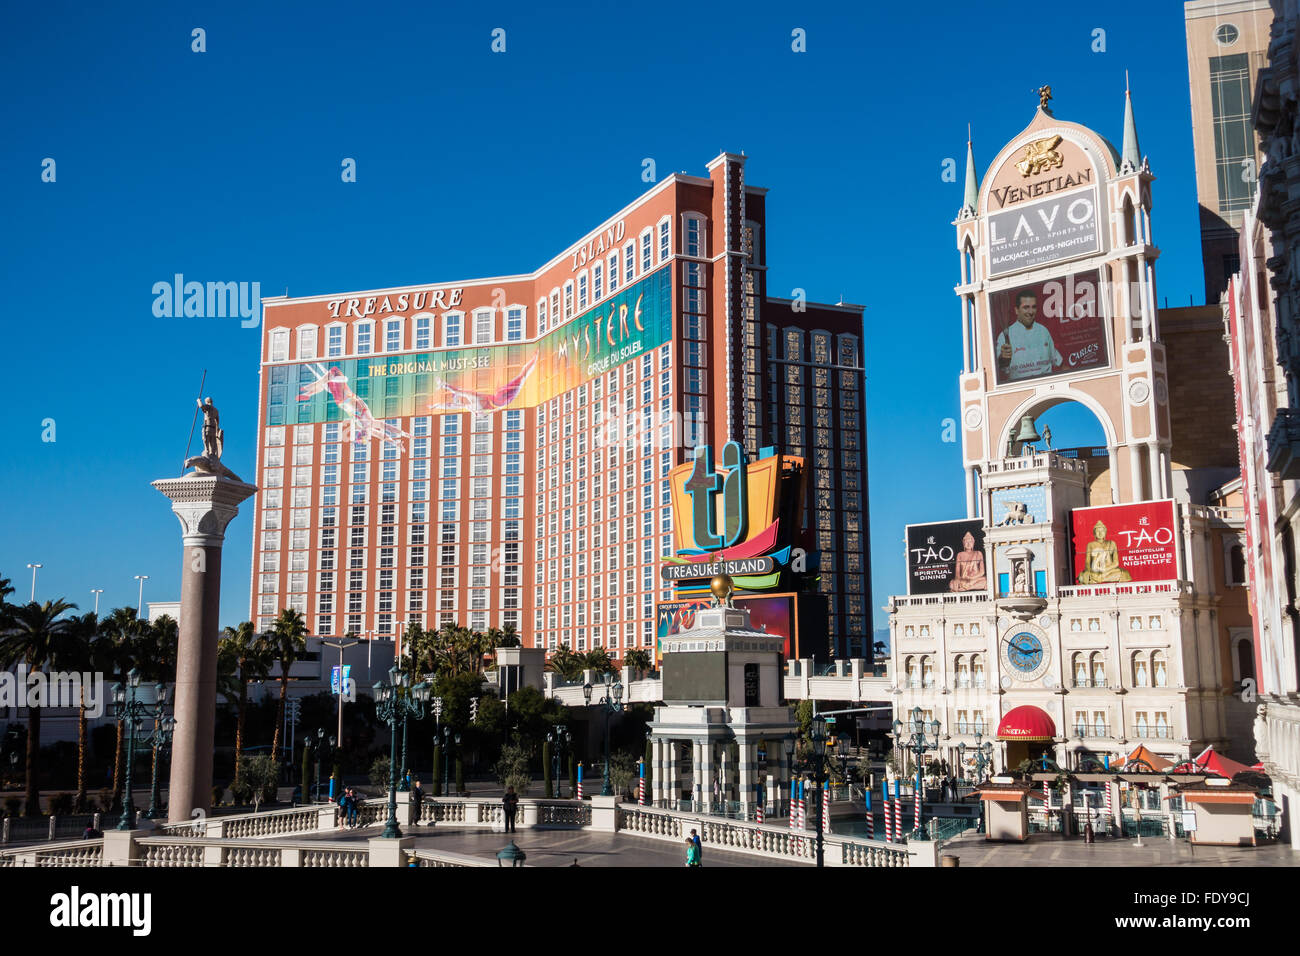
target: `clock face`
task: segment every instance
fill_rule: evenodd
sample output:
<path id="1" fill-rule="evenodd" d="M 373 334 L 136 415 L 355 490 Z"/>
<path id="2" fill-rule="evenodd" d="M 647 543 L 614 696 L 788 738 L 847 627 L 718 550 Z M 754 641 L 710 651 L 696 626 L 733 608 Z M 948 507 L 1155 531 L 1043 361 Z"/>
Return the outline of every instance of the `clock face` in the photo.
<path id="1" fill-rule="evenodd" d="M 1023 624 L 1012 627 L 1003 633 L 1001 644 L 1003 657 L 1008 673 L 1017 680 L 1030 681 L 1041 677 L 1046 671 L 1050 656 L 1050 649 L 1044 630 L 1032 624 Z"/>
<path id="2" fill-rule="evenodd" d="M 1023 673 L 1031 672 L 1037 668 L 1043 654 L 1043 644 L 1033 633 L 1026 631 L 1022 631 L 1009 636 L 1007 646 L 1007 660 L 1012 667 Z"/>

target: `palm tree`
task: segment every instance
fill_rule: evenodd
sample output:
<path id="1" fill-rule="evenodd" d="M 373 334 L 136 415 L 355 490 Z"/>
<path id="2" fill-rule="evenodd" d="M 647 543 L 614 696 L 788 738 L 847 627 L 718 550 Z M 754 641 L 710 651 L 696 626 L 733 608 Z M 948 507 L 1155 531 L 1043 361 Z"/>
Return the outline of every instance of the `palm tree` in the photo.
<path id="1" fill-rule="evenodd" d="M 280 693 L 271 752 L 272 758 L 278 760 L 278 756 L 285 711 L 290 668 L 304 655 L 306 648 L 305 638 L 308 632 L 302 613 L 291 609 L 284 609 L 265 636 L 270 648 L 272 660 L 279 665 L 280 671 L 279 679 Z"/>
<path id="2" fill-rule="evenodd" d="M 649 652 L 644 649 L 639 648 L 627 651 L 624 657 L 624 665 L 641 675 L 651 670 L 653 665 Z"/>
<path id="3" fill-rule="evenodd" d="M 592 670 L 598 675 L 615 670 L 615 666 L 606 649 L 602 647 L 594 648 L 581 656 L 584 668 Z"/>
<path id="4" fill-rule="evenodd" d="M 175 684 L 179 638 L 178 621 L 165 614 L 154 621 L 148 622 L 144 632 L 140 666 L 142 679 L 152 684 Z M 156 780 L 158 770 L 159 752 L 157 748 L 151 748 L 151 772 Z M 157 734 L 163 714 L 161 708 L 155 708 L 152 731 Z"/>
<path id="5" fill-rule="evenodd" d="M 12 608 L 6 630 L 0 640 L 0 666 L 7 667 L 24 664 L 29 674 L 43 669 L 49 664 L 65 634 L 72 627 L 72 619 L 61 617 L 66 611 L 75 609 L 76 605 L 59 600 L 42 603 L 34 602 Z M 40 815 L 39 789 L 36 768 L 40 744 L 40 718 L 42 707 L 28 707 L 28 726 L 25 773 L 26 777 L 26 814 L 30 816 Z"/>
<path id="6" fill-rule="evenodd" d="M 144 634 L 148 623 L 138 618 L 136 608 L 121 607 L 112 611 L 100 624 L 98 636 L 93 642 L 91 652 L 95 670 L 112 676 L 115 683 L 125 683 L 130 671 L 141 662 Z M 116 725 L 116 738 L 111 805 L 117 806 L 123 784 L 124 726 L 120 720 Z"/>
<path id="7" fill-rule="evenodd" d="M 235 768 L 235 779 L 232 785 L 232 792 L 241 793 L 241 772 L 245 722 L 247 707 L 247 689 L 250 681 L 262 681 L 268 676 L 271 664 L 271 650 L 267 641 L 255 631 L 252 622 L 246 621 L 235 627 L 226 626 L 218 647 L 218 669 L 221 694 L 236 705 Z"/>
<path id="8" fill-rule="evenodd" d="M 96 672 L 92 648 L 99 629 L 98 616 L 92 612 L 72 619 L 72 624 L 58 642 L 51 663 L 58 670 L 86 674 Z M 80 693 L 78 715 L 77 791 L 75 801 L 75 812 L 84 812 L 87 803 L 86 780 L 87 730 L 86 689 L 84 681 L 80 683 Z"/>
<path id="9" fill-rule="evenodd" d="M 585 657 L 572 651 L 568 645 L 564 644 L 552 653 L 547 663 L 548 667 L 566 681 L 573 681 L 579 679 L 585 666 Z"/>

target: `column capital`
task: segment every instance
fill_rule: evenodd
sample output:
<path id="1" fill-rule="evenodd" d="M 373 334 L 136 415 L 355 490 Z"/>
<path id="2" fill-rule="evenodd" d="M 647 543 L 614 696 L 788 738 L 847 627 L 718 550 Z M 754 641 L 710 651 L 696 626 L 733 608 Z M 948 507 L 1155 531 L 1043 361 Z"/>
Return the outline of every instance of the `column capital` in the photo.
<path id="1" fill-rule="evenodd" d="M 238 513 L 238 505 L 259 490 L 255 485 L 216 476 L 189 475 L 181 478 L 155 480 L 152 485 L 171 501 L 173 511 L 181 525 L 184 546 L 192 547 L 220 547 L 224 540 L 225 529 Z"/>

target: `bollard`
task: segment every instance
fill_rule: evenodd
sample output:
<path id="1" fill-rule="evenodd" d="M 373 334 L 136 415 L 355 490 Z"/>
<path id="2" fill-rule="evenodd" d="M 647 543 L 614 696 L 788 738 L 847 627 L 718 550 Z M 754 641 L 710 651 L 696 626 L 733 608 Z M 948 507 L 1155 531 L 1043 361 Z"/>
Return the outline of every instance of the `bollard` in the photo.
<path id="1" fill-rule="evenodd" d="M 941 858 L 941 868 L 957 868 L 960 864 L 960 857 L 953 855 L 943 855 Z"/>
<path id="2" fill-rule="evenodd" d="M 55 839 L 56 831 L 57 817 L 53 814 L 49 817 L 48 826 L 48 840 L 52 843 Z"/>

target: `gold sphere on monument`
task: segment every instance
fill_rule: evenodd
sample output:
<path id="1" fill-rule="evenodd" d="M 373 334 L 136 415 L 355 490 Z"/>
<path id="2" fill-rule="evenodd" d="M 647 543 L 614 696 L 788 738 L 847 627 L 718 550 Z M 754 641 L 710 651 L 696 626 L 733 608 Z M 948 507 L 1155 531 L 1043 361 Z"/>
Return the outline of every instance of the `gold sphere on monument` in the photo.
<path id="1" fill-rule="evenodd" d="M 717 600 L 725 603 L 730 597 L 734 590 L 734 584 L 732 578 L 728 575 L 723 574 L 713 577 L 710 583 L 710 590 Z"/>

